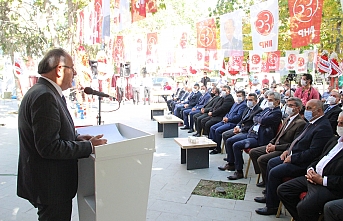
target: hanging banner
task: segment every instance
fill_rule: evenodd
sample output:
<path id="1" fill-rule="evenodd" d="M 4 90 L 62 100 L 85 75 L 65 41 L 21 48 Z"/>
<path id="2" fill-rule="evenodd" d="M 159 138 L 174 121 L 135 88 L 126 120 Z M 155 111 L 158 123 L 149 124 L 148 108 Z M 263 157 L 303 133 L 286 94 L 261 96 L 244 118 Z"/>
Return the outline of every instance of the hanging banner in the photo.
<path id="1" fill-rule="evenodd" d="M 296 74 L 308 73 L 307 72 L 307 60 L 308 56 L 307 52 L 303 52 L 305 53 L 299 54 L 297 56 L 297 63 Z"/>
<path id="2" fill-rule="evenodd" d="M 130 27 L 131 21 L 132 21 L 131 16 L 132 18 L 132 13 L 130 13 L 130 0 L 120 0 L 119 15 L 119 27 L 118 31 L 120 31 L 126 28 Z"/>
<path id="3" fill-rule="evenodd" d="M 157 34 L 156 32 L 154 33 L 148 33 L 147 36 L 147 48 L 146 55 L 149 56 L 147 55 L 151 55 L 156 52 L 153 51 L 156 50 L 157 42 L 158 44 L 157 38 Z"/>
<path id="4" fill-rule="evenodd" d="M 228 68 L 229 71 L 228 72 L 232 75 L 238 74 L 239 72 L 243 71 L 243 67 L 242 65 L 244 57 L 245 56 L 240 56 L 242 55 L 238 52 L 234 54 L 233 53 L 231 57 L 229 57 Z"/>
<path id="5" fill-rule="evenodd" d="M 253 47 L 254 51 L 268 52 L 277 51 L 278 49 L 278 23 L 279 19 L 278 2 L 277 0 L 270 0 L 268 1 L 259 3 L 254 5 L 250 7 L 251 23 L 252 31 Z"/>
<path id="6" fill-rule="evenodd" d="M 117 36 L 116 39 L 114 46 L 114 54 L 113 52 L 114 57 L 114 61 L 118 63 L 124 63 L 125 59 L 124 61 L 124 47 L 123 36 Z"/>
<path id="7" fill-rule="evenodd" d="M 277 71 L 275 72 L 279 71 L 279 65 L 280 55 L 280 51 L 277 51 L 273 52 L 268 52 L 267 55 L 267 59 L 266 64 L 269 71 Z"/>
<path id="8" fill-rule="evenodd" d="M 156 0 L 146 0 L 146 11 L 149 13 L 153 13 L 157 12 L 157 7 Z"/>
<path id="9" fill-rule="evenodd" d="M 224 56 L 227 57 L 231 56 L 235 51 L 235 53 L 240 52 L 242 56 L 243 54 L 242 32 L 242 17 L 243 11 L 241 10 L 235 10 L 237 11 L 220 16 L 220 35 L 221 49 L 224 50 Z"/>
<path id="10" fill-rule="evenodd" d="M 209 67 L 208 65 L 209 70 L 221 70 L 222 68 L 224 56 L 224 54 L 222 50 L 210 50 L 209 53 Z"/>
<path id="11" fill-rule="evenodd" d="M 143 9 L 143 6 L 145 10 L 145 2 L 146 1 L 142 0 L 144 1 L 144 5 L 141 5 L 141 0 L 132 0 L 131 4 L 131 8 L 132 22 L 133 23 L 137 21 L 139 21 L 145 18 L 145 16 L 142 16 L 140 13 L 142 7 Z"/>
<path id="12" fill-rule="evenodd" d="M 102 27 L 103 15 L 102 4 L 102 0 L 95 0 L 94 5 L 94 17 L 95 21 L 94 34 L 94 43 L 101 43 L 102 36 Z M 109 4 L 108 5 L 109 7 Z"/>
<path id="13" fill-rule="evenodd" d="M 84 33 L 84 10 L 83 10 L 78 14 L 77 25 L 78 41 L 80 45 L 82 45 L 84 41 L 84 35 L 83 37 Z"/>
<path id="14" fill-rule="evenodd" d="M 317 52 L 314 50 L 305 50 L 304 53 L 307 53 L 307 62 L 306 67 L 307 65 L 307 71 L 310 73 L 314 73 L 315 69 L 316 71 L 317 57 Z"/>
<path id="15" fill-rule="evenodd" d="M 323 0 L 288 0 L 289 7 L 290 21 L 290 26 L 292 42 L 292 47 L 296 48 L 309 45 L 309 44 L 313 44 L 320 43 L 320 30 L 322 14 Z"/>
<path id="16" fill-rule="evenodd" d="M 104 40 L 104 37 L 110 37 L 110 0 L 103 0 L 102 5 L 103 5 L 102 10 L 103 15 L 102 30 L 102 37 Z"/>
<path id="17" fill-rule="evenodd" d="M 144 0 L 140 0 L 139 9 L 139 15 L 145 17 L 146 17 L 146 1 Z"/>
<path id="18" fill-rule="evenodd" d="M 216 27 L 214 18 L 210 18 L 199 22 L 196 24 L 197 32 L 197 48 L 213 49 L 213 50 L 217 49 L 216 40 Z"/>
<path id="19" fill-rule="evenodd" d="M 288 69 L 286 67 L 286 62 L 287 64 L 286 60 L 288 60 L 284 57 L 280 57 L 279 66 L 279 71 L 280 77 L 287 76 L 289 73 Z"/>
<path id="20" fill-rule="evenodd" d="M 262 60 L 262 53 L 258 51 L 249 51 L 250 64 L 249 67 L 249 72 L 257 72 L 257 73 L 261 72 Z"/>
<path id="21" fill-rule="evenodd" d="M 296 71 L 297 70 L 297 66 L 298 60 L 297 58 L 299 54 L 299 51 L 293 50 L 291 51 L 285 51 L 286 53 L 286 67 L 288 70 L 292 70 Z"/>

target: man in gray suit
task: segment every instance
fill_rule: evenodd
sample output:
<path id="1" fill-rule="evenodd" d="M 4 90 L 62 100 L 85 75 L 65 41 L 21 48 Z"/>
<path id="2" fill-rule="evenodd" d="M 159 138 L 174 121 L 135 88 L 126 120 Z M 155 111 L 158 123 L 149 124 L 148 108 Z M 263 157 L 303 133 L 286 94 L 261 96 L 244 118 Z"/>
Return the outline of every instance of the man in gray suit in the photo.
<path id="1" fill-rule="evenodd" d="M 19 145 L 20 145 L 19 155 L 17 185 L 17 192 L 18 196 L 28 200 L 34 207 L 38 208 L 39 221 L 68 221 L 71 219 L 72 206 L 72 198 L 76 195 L 78 174 L 77 159 L 87 157 L 94 152 L 94 147 L 98 145 L 106 144 L 107 140 L 102 138 L 103 135 L 92 136 L 76 134 L 73 121 L 68 110 L 62 91 L 72 87 L 72 80 L 76 74 L 71 56 L 62 49 L 53 49 L 47 53 L 38 65 L 38 73 L 42 75 L 37 84 L 30 88 L 24 97 L 20 106 L 18 114 Z"/>

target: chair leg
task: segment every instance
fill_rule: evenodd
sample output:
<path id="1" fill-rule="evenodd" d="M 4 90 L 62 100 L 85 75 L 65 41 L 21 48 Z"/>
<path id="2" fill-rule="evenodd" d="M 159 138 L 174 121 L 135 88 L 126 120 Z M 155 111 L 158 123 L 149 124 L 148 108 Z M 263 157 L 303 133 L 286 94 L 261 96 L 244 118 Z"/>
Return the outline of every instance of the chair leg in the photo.
<path id="1" fill-rule="evenodd" d="M 250 155 L 249 157 L 246 170 L 245 175 L 245 177 L 246 179 L 249 171 L 251 160 Z"/>
<path id="2" fill-rule="evenodd" d="M 324 217 L 324 215 L 322 213 L 318 219 L 318 221 L 322 221 Z"/>
<path id="3" fill-rule="evenodd" d="M 294 221 L 294 218 L 292 216 L 291 221 Z"/>
<path id="4" fill-rule="evenodd" d="M 281 201 L 280 201 L 276 216 L 276 218 L 279 218 L 282 211 L 282 207 L 283 205 Z"/>
<path id="5" fill-rule="evenodd" d="M 258 174 L 258 175 L 257 179 L 256 184 L 258 184 L 260 179 L 261 174 Z"/>
<path id="6" fill-rule="evenodd" d="M 224 154 L 225 154 L 225 147 L 224 142 L 222 139 L 221 149 L 221 153 Z"/>

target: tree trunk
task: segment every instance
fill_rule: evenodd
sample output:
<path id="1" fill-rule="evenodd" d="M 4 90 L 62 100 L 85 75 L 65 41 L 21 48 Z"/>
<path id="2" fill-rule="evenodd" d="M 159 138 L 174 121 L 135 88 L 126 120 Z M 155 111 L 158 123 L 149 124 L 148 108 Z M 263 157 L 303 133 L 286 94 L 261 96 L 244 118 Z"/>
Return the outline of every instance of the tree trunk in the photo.
<path id="1" fill-rule="evenodd" d="M 337 33 L 337 37 L 335 47 L 335 52 L 339 54 L 343 52 L 340 51 L 341 35 L 341 29 L 342 21 L 338 21 L 336 27 Z"/>

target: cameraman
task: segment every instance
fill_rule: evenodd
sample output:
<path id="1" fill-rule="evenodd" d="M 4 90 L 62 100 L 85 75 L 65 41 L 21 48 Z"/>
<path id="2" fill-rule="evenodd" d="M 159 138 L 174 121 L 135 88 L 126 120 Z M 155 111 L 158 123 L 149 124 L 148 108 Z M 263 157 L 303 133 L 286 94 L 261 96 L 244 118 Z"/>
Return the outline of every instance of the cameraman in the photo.
<path id="1" fill-rule="evenodd" d="M 301 78 L 301 87 L 300 87 L 295 91 L 294 96 L 299 98 L 301 99 L 304 106 L 306 106 L 306 104 L 309 100 L 314 99 L 320 99 L 318 91 L 314 88 L 312 86 L 313 79 L 311 74 L 303 74 Z"/>

